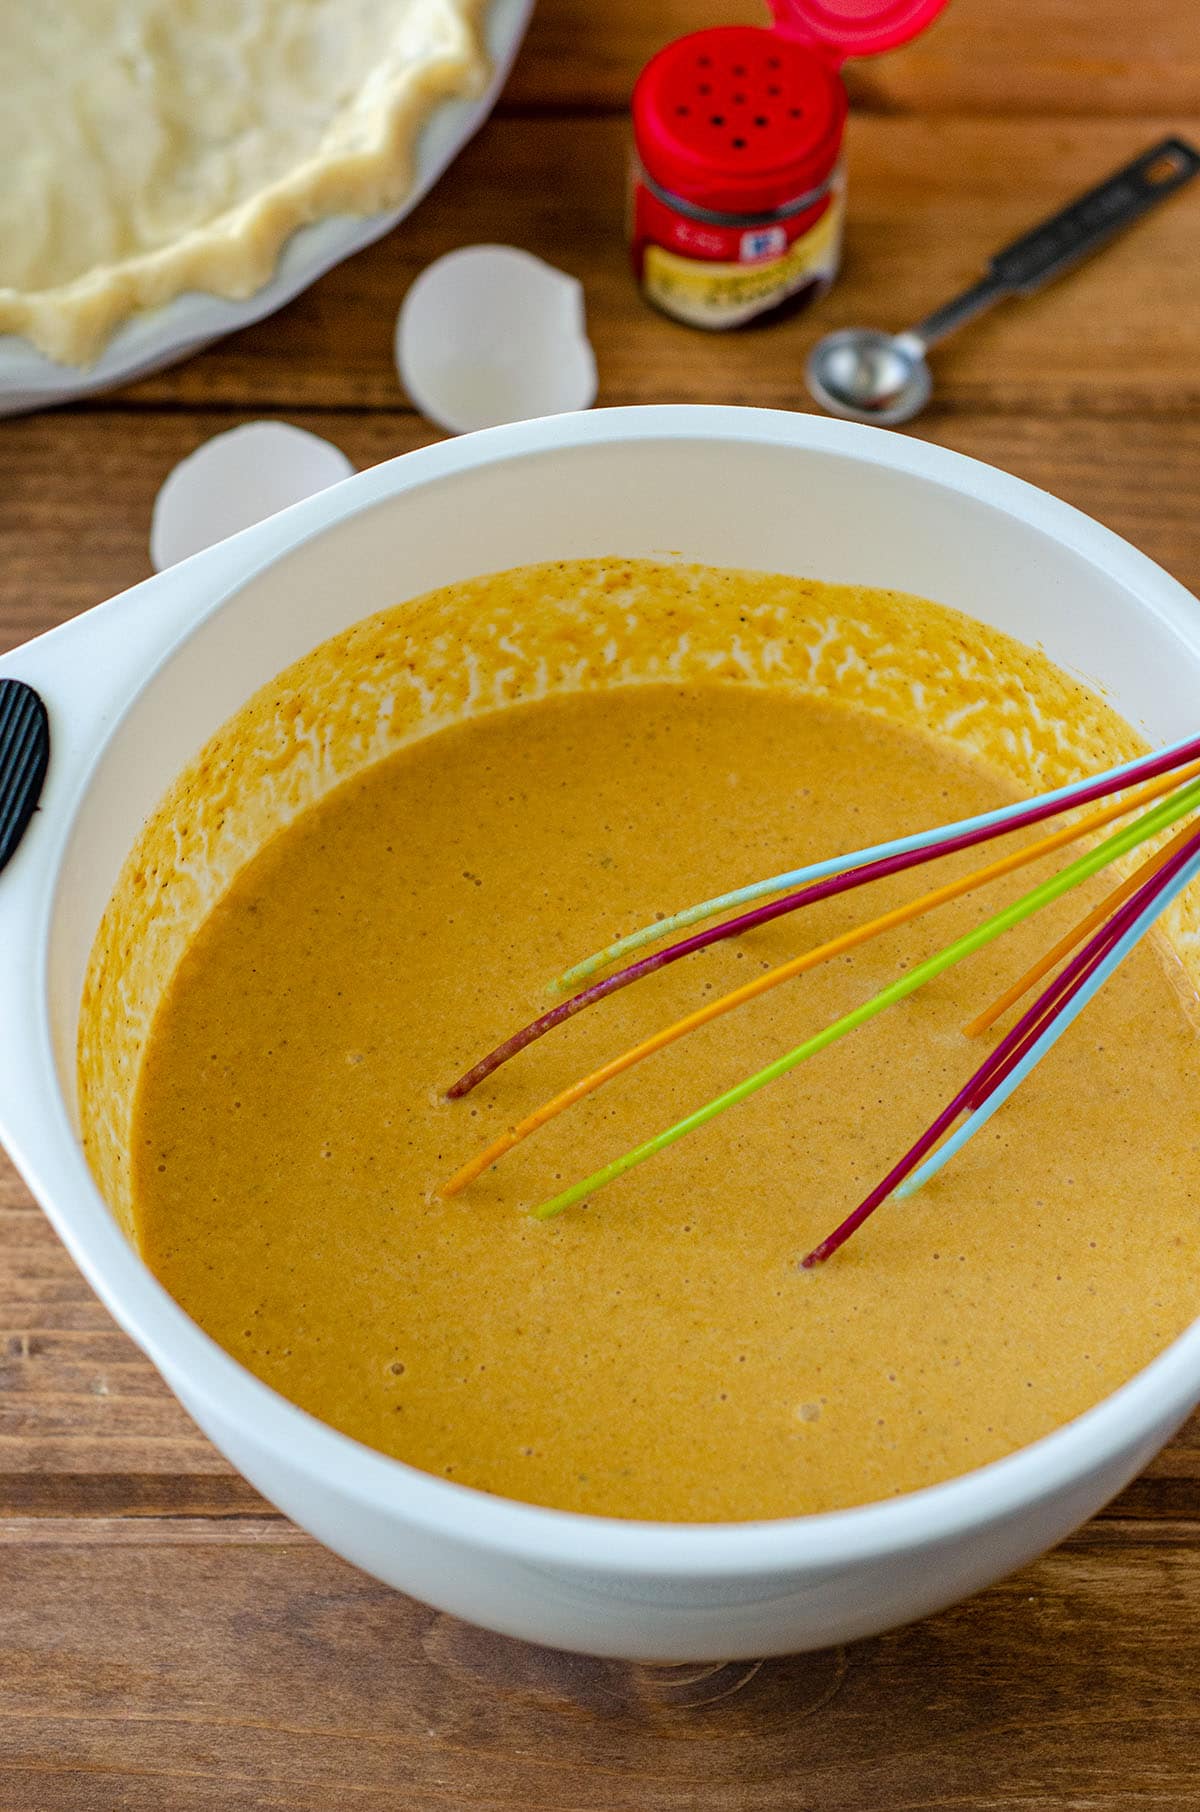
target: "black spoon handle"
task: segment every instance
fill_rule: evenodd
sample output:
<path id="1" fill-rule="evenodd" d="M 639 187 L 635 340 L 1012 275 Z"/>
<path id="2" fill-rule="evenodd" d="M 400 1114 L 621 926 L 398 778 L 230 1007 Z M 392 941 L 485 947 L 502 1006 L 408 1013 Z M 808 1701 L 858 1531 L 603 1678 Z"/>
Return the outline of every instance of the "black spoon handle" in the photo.
<path id="1" fill-rule="evenodd" d="M 993 279 L 1007 291 L 1029 295 L 1099 248 L 1200 172 L 1200 153 L 1181 138 L 1169 137 L 1155 144 L 1123 168 L 1000 251 L 990 261 L 989 270 Z"/>
<path id="2" fill-rule="evenodd" d="M 986 276 L 916 324 L 906 336 L 926 350 L 999 301 L 1014 294 L 1031 294 L 1108 242 L 1115 235 L 1200 172 L 1200 154 L 1184 140 L 1172 136 L 1151 147 L 1137 159 L 993 256 Z"/>

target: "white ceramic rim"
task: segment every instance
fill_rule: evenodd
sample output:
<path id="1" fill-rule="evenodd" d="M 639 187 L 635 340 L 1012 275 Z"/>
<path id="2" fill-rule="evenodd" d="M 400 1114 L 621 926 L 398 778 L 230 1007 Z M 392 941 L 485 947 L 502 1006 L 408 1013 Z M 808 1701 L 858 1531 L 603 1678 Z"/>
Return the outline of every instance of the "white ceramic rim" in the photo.
<path id="1" fill-rule="evenodd" d="M 1200 1320 L 1134 1378 L 1080 1418 L 1016 1453 L 940 1485 L 859 1508 L 779 1520 L 726 1524 L 653 1523 L 591 1516 L 528 1505 L 440 1479 L 358 1444 L 281 1398 L 212 1341 L 165 1292 L 125 1240 L 97 1192 L 70 1124 L 52 1056 L 46 983 L 51 912 L 63 855 L 102 742 L 96 742 L 71 777 L 71 798 L 31 882 L 35 945 L 23 959 L 34 979 L 38 1009 L 25 1063 L 42 1135 L 28 1142 L 6 1132 L 6 1143 L 40 1201 L 69 1200 L 85 1192 L 101 1211 L 83 1231 L 49 1215 L 81 1270 L 114 1316 L 186 1399 L 299 1470 L 327 1477 L 374 1511 L 479 1549 L 543 1565 L 568 1565 L 602 1575 L 695 1579 L 852 1566 L 893 1553 L 909 1553 L 1007 1517 L 1093 1474 L 1122 1452 L 1138 1447 L 1170 1413 L 1182 1419 L 1200 1395 Z M 1103 569 L 1189 644 L 1196 646 L 1198 603 L 1181 585 L 1115 534 L 1043 491 L 963 455 L 891 432 L 812 416 L 734 407 L 674 405 L 601 410 L 491 429 L 420 450 L 356 476 L 222 545 L 226 554 L 244 550 L 239 576 L 206 596 L 201 619 L 224 605 L 257 573 L 331 527 L 391 495 L 496 462 L 591 445 L 635 440 L 720 441 L 803 447 L 898 470 L 1011 515 Z M 145 672 L 143 687 L 188 637 L 184 634 Z M 20 677 L 20 649 L 1 666 Z M 210 559 L 212 549 L 172 573 Z"/>
<path id="2" fill-rule="evenodd" d="M 398 207 L 368 216 L 336 215 L 317 220 L 294 231 L 284 243 L 269 280 L 247 298 L 238 300 L 200 291 L 185 291 L 157 308 L 139 310 L 116 330 L 91 366 L 71 366 L 49 358 L 19 334 L 0 335 L 0 415 L 30 411 L 110 390 L 193 355 L 215 340 L 261 320 L 286 305 L 337 264 L 386 235 L 413 211 L 491 114 L 525 35 L 536 0 L 489 0 L 482 28 L 492 71 L 482 96 L 442 101 L 420 130 L 414 153 L 414 180 L 408 195 Z"/>

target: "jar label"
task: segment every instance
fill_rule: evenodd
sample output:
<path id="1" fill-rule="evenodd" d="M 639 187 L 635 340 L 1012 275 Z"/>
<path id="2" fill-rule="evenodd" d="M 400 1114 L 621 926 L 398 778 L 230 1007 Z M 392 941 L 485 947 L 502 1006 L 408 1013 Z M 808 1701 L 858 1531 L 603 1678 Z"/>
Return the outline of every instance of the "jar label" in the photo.
<path id="1" fill-rule="evenodd" d="M 738 247 L 743 257 L 754 262 L 729 262 L 685 256 L 653 243 L 645 244 L 641 279 L 646 296 L 669 314 L 694 326 L 709 328 L 734 328 L 773 308 L 803 288 L 816 284 L 827 286 L 835 277 L 840 257 L 844 204 L 839 184 L 819 219 L 780 252 L 772 243 Z M 746 238 L 766 239 L 764 234 L 747 233 Z"/>

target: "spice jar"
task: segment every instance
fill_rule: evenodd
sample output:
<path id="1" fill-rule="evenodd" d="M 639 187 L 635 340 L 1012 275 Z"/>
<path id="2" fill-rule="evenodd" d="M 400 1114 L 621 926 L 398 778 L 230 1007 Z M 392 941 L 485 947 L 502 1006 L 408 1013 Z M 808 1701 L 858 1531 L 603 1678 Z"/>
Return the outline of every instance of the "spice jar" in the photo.
<path id="1" fill-rule="evenodd" d="M 838 69 L 847 57 L 885 51 L 911 39 L 941 10 L 946 0 L 775 0 L 775 27 L 732 26 L 706 29 L 673 41 L 648 62 L 635 87 L 632 101 L 634 140 L 630 217 L 632 262 L 644 296 L 664 312 L 691 325 L 712 329 L 734 328 L 786 306 L 796 308 L 827 290 L 839 268 L 845 193 L 842 146 L 848 99 Z"/>

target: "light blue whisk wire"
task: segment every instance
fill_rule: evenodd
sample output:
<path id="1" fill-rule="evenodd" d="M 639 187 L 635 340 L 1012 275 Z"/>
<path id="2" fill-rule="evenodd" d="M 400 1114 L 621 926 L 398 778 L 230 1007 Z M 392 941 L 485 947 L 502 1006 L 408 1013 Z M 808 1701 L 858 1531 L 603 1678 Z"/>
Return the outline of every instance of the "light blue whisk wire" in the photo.
<path id="1" fill-rule="evenodd" d="M 1066 1005 L 1038 1037 L 1021 1060 L 987 1098 L 935 1152 L 893 1191 L 894 1198 L 909 1198 L 935 1176 L 975 1136 L 1036 1067 L 1166 909 L 1200 874 L 1200 851 L 1145 908 Z"/>
<path id="2" fill-rule="evenodd" d="M 1027 799 L 965 819 L 823 860 L 754 882 L 695 904 L 668 917 L 650 923 L 622 937 L 566 970 L 549 985 L 551 994 L 568 993 L 597 972 L 647 944 L 658 941 L 702 921 L 772 894 L 787 892 L 842 872 L 922 848 L 934 848 L 972 831 L 1003 825 L 1027 812 L 1031 801 Z M 1065 810 L 1075 796 L 1105 780 L 1115 780 L 1144 768 L 1147 761 L 1188 749 L 1196 740 L 1192 736 L 1039 796 L 1045 803 L 1060 802 Z"/>

